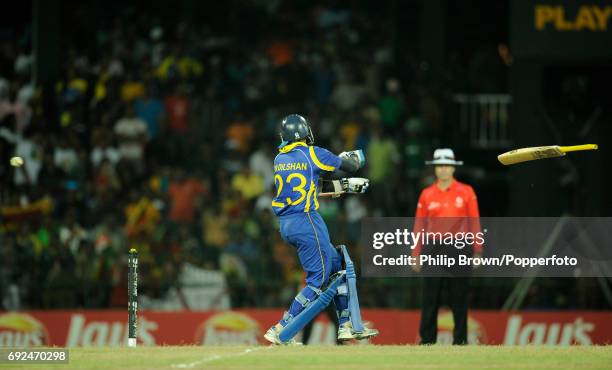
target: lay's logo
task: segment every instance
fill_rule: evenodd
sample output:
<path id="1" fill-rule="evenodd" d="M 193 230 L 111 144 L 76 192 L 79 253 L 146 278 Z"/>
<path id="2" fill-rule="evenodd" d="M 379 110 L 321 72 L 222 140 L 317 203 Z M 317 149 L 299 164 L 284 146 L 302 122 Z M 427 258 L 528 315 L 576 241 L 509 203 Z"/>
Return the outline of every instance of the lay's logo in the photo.
<path id="1" fill-rule="evenodd" d="M 40 322 L 29 315 L 14 313 L 0 314 L 0 347 L 28 347 L 49 345 L 49 336 L 46 327 Z"/>
<path id="2" fill-rule="evenodd" d="M 200 325 L 196 332 L 196 342 L 205 345 L 234 345 L 238 344 L 247 345 L 252 345 L 257 344 L 260 332 L 260 327 L 257 321 L 244 314 L 235 312 L 222 312 L 211 317 Z"/>

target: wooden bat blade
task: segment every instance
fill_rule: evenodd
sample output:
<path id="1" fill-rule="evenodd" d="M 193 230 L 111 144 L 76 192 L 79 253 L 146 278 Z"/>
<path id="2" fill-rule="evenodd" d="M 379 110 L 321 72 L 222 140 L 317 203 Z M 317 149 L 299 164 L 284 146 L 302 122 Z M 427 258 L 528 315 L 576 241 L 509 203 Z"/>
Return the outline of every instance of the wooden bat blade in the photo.
<path id="1" fill-rule="evenodd" d="M 558 146 L 546 146 L 542 147 L 533 147 L 517 149 L 498 155 L 498 159 L 503 165 L 508 165 L 534 160 L 563 156 L 566 155 L 559 148 Z"/>
<path id="2" fill-rule="evenodd" d="M 585 145 L 567 146 L 569 147 L 552 146 L 532 147 L 517 149 L 498 155 L 498 160 L 505 165 L 509 165 L 534 160 L 557 157 L 565 156 L 566 152 L 588 150 L 595 150 L 599 147 L 595 144 L 583 144 Z"/>

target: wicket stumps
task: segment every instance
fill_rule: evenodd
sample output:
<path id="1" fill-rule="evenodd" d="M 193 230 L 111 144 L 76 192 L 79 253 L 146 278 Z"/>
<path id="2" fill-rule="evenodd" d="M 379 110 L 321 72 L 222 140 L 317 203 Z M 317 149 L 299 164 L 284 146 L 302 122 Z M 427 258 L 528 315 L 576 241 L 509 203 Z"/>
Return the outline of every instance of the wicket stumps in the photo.
<path id="1" fill-rule="evenodd" d="M 129 252 L 128 257 L 128 332 L 127 347 L 136 347 L 137 327 L 137 303 L 138 269 L 138 255 L 136 249 L 131 248 Z"/>

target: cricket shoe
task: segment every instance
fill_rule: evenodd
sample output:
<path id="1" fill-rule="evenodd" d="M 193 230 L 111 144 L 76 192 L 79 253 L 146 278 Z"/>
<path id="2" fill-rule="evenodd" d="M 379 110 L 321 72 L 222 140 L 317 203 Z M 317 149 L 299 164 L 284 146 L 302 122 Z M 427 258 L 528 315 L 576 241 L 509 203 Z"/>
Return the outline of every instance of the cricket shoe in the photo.
<path id="1" fill-rule="evenodd" d="M 273 344 L 278 345 L 286 345 L 291 346 L 289 345 L 298 346 L 303 344 L 299 342 L 298 342 L 294 339 L 289 340 L 291 341 L 286 342 L 282 342 L 279 337 L 281 331 L 283 327 L 279 324 L 277 324 L 273 326 L 264 334 L 264 338 Z"/>
<path id="2" fill-rule="evenodd" d="M 364 327 L 363 331 L 359 332 L 353 331 L 352 325 L 350 321 L 347 321 L 340 326 L 338 330 L 338 335 L 337 337 L 338 341 L 347 341 L 356 339 L 358 340 L 370 338 L 375 336 L 379 334 L 379 331 L 376 329 L 372 329 Z"/>

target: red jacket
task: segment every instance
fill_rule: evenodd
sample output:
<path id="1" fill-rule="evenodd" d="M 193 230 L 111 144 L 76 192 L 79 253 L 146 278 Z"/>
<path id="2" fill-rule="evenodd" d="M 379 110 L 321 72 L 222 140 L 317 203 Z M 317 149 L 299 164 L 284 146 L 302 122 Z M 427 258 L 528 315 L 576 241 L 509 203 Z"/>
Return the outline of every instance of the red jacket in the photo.
<path id="1" fill-rule="evenodd" d="M 469 232 L 476 233 L 481 232 L 480 225 L 478 204 L 473 188 L 469 185 L 453 180 L 450 186 L 445 190 L 441 190 L 435 183 L 423 190 L 419 198 L 416 212 L 414 230 L 415 233 L 425 230 L 427 232 Z M 420 254 L 421 245 L 417 244 L 413 250 L 412 255 L 416 257 Z M 479 253 L 482 251 L 482 244 L 474 243 L 474 252 Z M 467 218 L 463 220 L 451 219 L 453 220 L 436 220 L 436 218 Z"/>

